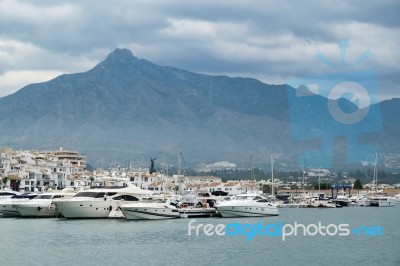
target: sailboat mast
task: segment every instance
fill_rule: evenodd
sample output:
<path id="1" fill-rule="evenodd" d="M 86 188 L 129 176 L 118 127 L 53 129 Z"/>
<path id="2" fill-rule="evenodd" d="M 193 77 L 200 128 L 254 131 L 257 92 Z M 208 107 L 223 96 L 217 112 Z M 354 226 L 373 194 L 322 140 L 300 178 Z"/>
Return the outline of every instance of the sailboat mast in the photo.
<path id="1" fill-rule="evenodd" d="M 305 168 L 306 170 L 305 163 L 305 158 L 303 153 L 303 162 L 302 177 L 302 181 L 303 195 L 305 195 Z"/>
<path id="2" fill-rule="evenodd" d="M 321 169 L 319 169 L 318 173 L 318 177 L 319 191 L 319 196 L 321 192 L 320 189 L 321 191 L 320 187 L 320 183 Z"/>
<path id="3" fill-rule="evenodd" d="M 377 185 L 377 166 L 378 156 L 376 152 L 374 167 L 374 169 L 373 176 L 374 174 L 373 180 L 373 184 L 375 188 L 375 193 L 377 193 L 377 188 L 378 190 Z"/>
<path id="4" fill-rule="evenodd" d="M 271 156 L 271 171 L 272 181 L 271 194 L 274 195 L 274 175 L 273 160 L 273 156 Z"/>
<path id="5" fill-rule="evenodd" d="M 182 174 L 182 144 L 179 144 L 178 147 L 178 165 L 177 174 L 180 175 Z"/>

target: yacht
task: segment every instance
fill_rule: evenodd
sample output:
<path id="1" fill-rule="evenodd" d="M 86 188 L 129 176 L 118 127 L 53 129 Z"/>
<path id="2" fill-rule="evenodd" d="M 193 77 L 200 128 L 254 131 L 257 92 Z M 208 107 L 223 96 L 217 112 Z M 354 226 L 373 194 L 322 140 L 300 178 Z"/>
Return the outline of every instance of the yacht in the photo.
<path id="1" fill-rule="evenodd" d="M 400 194 L 398 194 L 394 196 L 395 203 L 398 205 L 400 205 Z"/>
<path id="2" fill-rule="evenodd" d="M 119 207 L 124 215 L 128 220 L 154 220 L 169 219 L 180 218 L 180 214 L 177 207 L 177 203 L 172 200 L 165 200 L 167 201 L 162 201 L 138 202 L 134 203 L 124 204 Z"/>
<path id="3" fill-rule="evenodd" d="M 216 204 L 216 208 L 219 214 L 223 217 L 254 217 L 271 216 L 275 216 L 279 215 L 278 208 L 264 197 L 256 194 L 242 194 L 234 197 L 229 201 L 220 202 Z"/>
<path id="4" fill-rule="evenodd" d="M 27 201 L 15 203 L 13 205 L 18 212 L 20 216 L 25 217 L 55 217 L 59 215 L 59 211 L 54 204 L 56 199 L 68 198 L 72 197 L 76 194 L 72 192 L 63 191 L 58 192 L 50 192 L 37 195 L 34 199 Z"/>
<path id="5" fill-rule="evenodd" d="M 0 199 L 4 199 L 13 197 L 14 195 L 18 195 L 22 193 L 19 192 L 10 190 L 5 189 L 7 190 L 0 190 Z"/>
<path id="6" fill-rule="evenodd" d="M 396 204 L 395 198 L 387 196 L 381 195 L 373 195 L 375 196 L 371 196 L 366 199 L 365 198 L 364 206 L 387 207 L 394 207 Z"/>
<path id="7" fill-rule="evenodd" d="M 141 200 L 143 196 L 147 195 L 152 192 L 138 188 L 127 181 L 127 187 L 102 187 L 89 189 L 82 192 L 78 192 L 74 197 L 68 199 L 60 200 L 54 203 L 65 218 L 108 218 L 112 210 L 116 209 L 121 205 L 127 202 L 132 202 Z"/>
<path id="8" fill-rule="evenodd" d="M 204 191 L 198 191 L 188 190 L 180 199 L 178 205 L 177 204 L 181 218 L 195 218 L 210 217 L 217 216 L 215 205 L 218 200 L 220 200 L 220 197 L 214 196 L 209 193 L 210 192 Z"/>
<path id="9" fill-rule="evenodd" d="M 378 187 L 378 179 L 377 175 L 378 173 L 377 168 L 378 156 L 376 153 L 375 159 L 373 175 L 373 190 L 369 192 L 369 195 L 358 205 L 369 207 L 367 206 L 380 207 L 393 207 L 396 205 L 396 201 L 394 197 L 390 197 L 386 195 L 381 194 L 381 192 L 377 191 Z"/>
<path id="10" fill-rule="evenodd" d="M 2 215 L 2 217 L 14 217 L 21 216 L 14 205 L 18 203 L 27 201 L 32 199 L 36 197 L 38 195 L 35 193 L 23 193 L 25 194 L 15 195 L 10 198 L 0 200 L 0 212 Z"/>
<path id="11" fill-rule="evenodd" d="M 346 196 L 342 195 L 337 195 L 335 199 L 332 200 L 332 202 L 337 204 L 338 205 L 342 207 L 348 207 L 350 203 L 350 199 Z"/>

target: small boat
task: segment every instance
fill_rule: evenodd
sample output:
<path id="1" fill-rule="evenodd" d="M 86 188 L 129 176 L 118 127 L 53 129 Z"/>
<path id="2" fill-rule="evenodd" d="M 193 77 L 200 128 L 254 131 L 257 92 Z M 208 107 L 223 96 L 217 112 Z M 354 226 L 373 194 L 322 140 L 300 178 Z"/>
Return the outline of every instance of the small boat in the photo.
<path id="1" fill-rule="evenodd" d="M 398 194 L 394 196 L 394 200 L 397 205 L 400 205 L 400 194 Z"/>
<path id="2" fill-rule="evenodd" d="M 279 215 L 279 212 L 277 206 L 270 202 L 264 197 L 256 194 L 244 194 L 235 196 L 229 201 L 220 202 L 216 204 L 216 208 L 219 214 L 223 217 L 254 217 L 271 216 L 275 216 Z"/>
<path id="3" fill-rule="evenodd" d="M 212 195 L 208 192 L 202 191 L 187 191 L 187 193 L 181 197 L 180 201 L 177 206 L 178 206 L 179 213 L 181 218 L 204 218 L 217 216 L 215 205 L 219 198 Z"/>
<path id="4" fill-rule="evenodd" d="M 376 154 L 375 159 L 373 175 L 373 186 L 374 190 L 373 190 L 368 193 L 366 198 L 359 204 L 360 206 L 371 207 L 393 207 L 396 205 L 396 201 L 394 197 L 390 197 L 386 195 L 384 195 L 377 191 L 378 189 L 378 173 L 377 169 L 378 159 L 378 154 Z"/>
<path id="5" fill-rule="evenodd" d="M 376 195 L 374 196 L 368 197 L 365 201 L 364 206 L 381 207 L 392 207 L 396 206 L 396 202 L 394 198 L 392 197 L 380 195 Z"/>
<path id="6" fill-rule="evenodd" d="M 337 195 L 335 199 L 332 200 L 333 203 L 337 203 L 336 204 L 341 206 L 342 207 L 348 207 L 350 203 L 350 199 L 346 196 L 341 195 Z"/>

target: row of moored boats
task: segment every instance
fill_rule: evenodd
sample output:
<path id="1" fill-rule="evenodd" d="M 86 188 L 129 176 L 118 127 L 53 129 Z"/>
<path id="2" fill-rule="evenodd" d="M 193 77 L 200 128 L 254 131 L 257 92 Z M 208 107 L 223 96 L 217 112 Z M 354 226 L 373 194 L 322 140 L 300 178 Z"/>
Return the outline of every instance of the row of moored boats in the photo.
<path id="1" fill-rule="evenodd" d="M 81 218 L 125 218 L 131 220 L 209 217 L 217 216 L 224 217 L 250 217 L 275 216 L 279 214 L 276 204 L 272 203 L 262 196 L 255 194 L 244 194 L 229 198 L 218 196 L 213 196 L 207 192 L 197 193 L 190 191 L 183 196 L 175 195 L 168 196 L 160 195 L 152 195 L 149 191 L 140 189 L 127 181 L 123 187 L 113 187 L 69 188 L 59 191 L 52 191 L 40 194 L 32 193 L 26 193 L 20 194 L 15 191 L 15 195 L 0 200 L 0 216 L 5 217 L 48 217 Z"/>

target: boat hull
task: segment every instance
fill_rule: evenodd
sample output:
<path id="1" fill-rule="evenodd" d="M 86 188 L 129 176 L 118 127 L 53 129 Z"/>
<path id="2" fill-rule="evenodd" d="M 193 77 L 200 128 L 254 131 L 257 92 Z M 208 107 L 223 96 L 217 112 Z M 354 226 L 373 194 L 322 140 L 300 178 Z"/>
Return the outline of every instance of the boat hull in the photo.
<path id="1" fill-rule="evenodd" d="M 118 207 L 115 201 L 105 200 L 107 201 L 101 200 L 92 201 L 84 200 L 69 200 L 65 201 L 60 201 L 55 203 L 62 216 L 66 218 L 108 218 L 112 209 Z"/>
<path id="2" fill-rule="evenodd" d="M 365 206 L 374 207 L 392 207 L 396 206 L 396 203 L 393 201 L 387 200 L 389 201 L 375 200 L 368 200 L 365 202 Z"/>
<path id="3" fill-rule="evenodd" d="M 55 217 L 59 215 L 59 212 L 55 205 L 50 202 L 48 203 L 30 203 L 20 204 L 16 205 L 16 208 L 21 217 Z"/>
<path id="4" fill-rule="evenodd" d="M 128 207 L 120 206 L 121 209 L 127 220 L 154 220 L 171 219 L 180 218 L 180 216 L 178 210 L 165 207 L 153 207 L 147 206 L 143 207 L 137 206 L 132 206 Z"/>
<path id="5" fill-rule="evenodd" d="M 193 207 L 195 208 L 183 208 L 179 209 L 180 217 L 183 218 L 200 218 L 213 217 L 217 215 L 216 210 L 215 208 L 197 208 Z"/>
<path id="6" fill-rule="evenodd" d="M 218 212 L 221 216 L 225 218 L 242 217 L 256 217 L 275 216 L 279 215 L 279 212 L 277 208 L 254 206 L 238 206 L 227 205 L 223 206 L 216 206 L 216 208 Z"/>
<path id="7" fill-rule="evenodd" d="M 16 208 L 14 207 L 12 202 L 8 202 L 6 203 L 1 203 L 0 210 L 0 212 L 4 218 L 7 217 L 19 217 L 20 215 Z"/>

